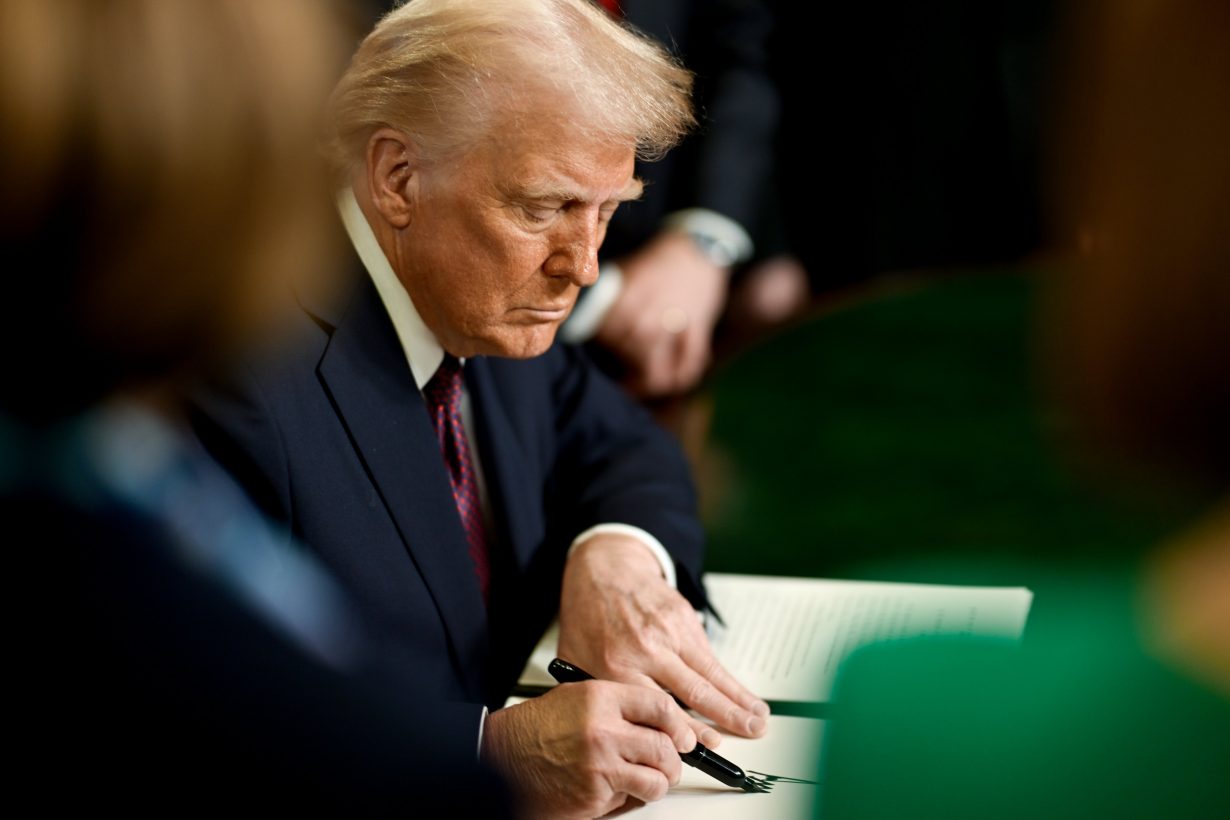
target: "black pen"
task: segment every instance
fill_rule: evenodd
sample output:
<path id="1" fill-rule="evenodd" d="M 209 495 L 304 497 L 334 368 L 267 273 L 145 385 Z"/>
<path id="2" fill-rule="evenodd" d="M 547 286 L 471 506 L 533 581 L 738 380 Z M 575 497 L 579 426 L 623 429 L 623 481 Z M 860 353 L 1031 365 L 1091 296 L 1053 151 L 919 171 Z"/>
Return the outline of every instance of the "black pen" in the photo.
<path id="1" fill-rule="evenodd" d="M 757 782 L 749 778 L 740 767 L 710 750 L 698 741 L 693 751 L 679 754 L 683 761 L 728 786 L 741 789 L 747 792 L 763 792 L 767 790 Z M 583 670 L 559 658 L 554 658 L 548 666 L 548 672 L 560 683 L 569 683 L 593 680 L 592 676 Z"/>

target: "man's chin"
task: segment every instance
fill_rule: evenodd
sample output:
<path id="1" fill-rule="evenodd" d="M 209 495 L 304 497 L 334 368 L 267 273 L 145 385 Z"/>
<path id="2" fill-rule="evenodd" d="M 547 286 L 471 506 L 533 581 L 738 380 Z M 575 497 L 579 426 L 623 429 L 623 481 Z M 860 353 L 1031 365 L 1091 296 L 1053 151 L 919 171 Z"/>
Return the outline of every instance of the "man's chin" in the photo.
<path id="1" fill-rule="evenodd" d="M 486 355 L 517 359 L 528 359 L 543 355 L 553 344 L 561 322 L 546 322 L 528 326 L 521 325 L 505 328 L 498 338 L 492 340 L 491 349 L 486 351 Z"/>

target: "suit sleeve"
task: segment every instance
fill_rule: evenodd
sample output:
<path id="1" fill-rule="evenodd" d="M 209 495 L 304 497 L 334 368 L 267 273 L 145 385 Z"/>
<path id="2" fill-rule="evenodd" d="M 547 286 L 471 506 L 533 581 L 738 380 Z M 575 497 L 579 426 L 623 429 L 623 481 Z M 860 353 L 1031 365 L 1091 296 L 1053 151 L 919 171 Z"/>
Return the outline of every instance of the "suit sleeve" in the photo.
<path id="1" fill-rule="evenodd" d="M 779 98 L 768 69 L 768 42 L 773 17 L 760 0 L 722 0 L 696 6 L 696 30 L 690 35 L 692 46 L 684 60 L 697 70 L 697 99 L 701 122 L 699 132 L 683 150 L 690 155 L 692 180 L 690 194 L 676 203 L 676 207 L 702 207 L 721 213 L 752 232 L 758 225 L 773 164 L 773 141 L 779 116 Z"/>
<path id="2" fill-rule="evenodd" d="M 550 355 L 558 366 L 553 383 L 558 454 L 550 501 L 550 515 L 566 522 L 573 536 L 599 523 L 621 523 L 641 528 L 658 539 L 674 558 L 680 591 L 697 609 L 708 606 L 700 580 L 705 536 L 696 512 L 696 496 L 687 463 L 677 442 L 589 362 L 578 348 L 559 346 Z"/>

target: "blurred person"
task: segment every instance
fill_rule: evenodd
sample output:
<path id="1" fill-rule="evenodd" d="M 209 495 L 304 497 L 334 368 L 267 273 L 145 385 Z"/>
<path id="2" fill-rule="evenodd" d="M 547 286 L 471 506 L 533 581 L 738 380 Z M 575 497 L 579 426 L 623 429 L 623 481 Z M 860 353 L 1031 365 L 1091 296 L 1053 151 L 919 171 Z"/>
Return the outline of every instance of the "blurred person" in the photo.
<path id="1" fill-rule="evenodd" d="M 886 273 L 941 268 L 1003 266 L 1043 248 L 1044 236 L 1041 150 L 1050 113 L 1046 88 L 1054 42 L 1054 0 L 933 0 L 927 3 L 896 0 L 821 5 L 779 0 L 771 3 L 777 18 L 770 47 L 772 75 L 780 90 L 782 113 L 775 147 L 784 244 L 799 257 L 817 295 L 827 295 Z"/>
<path id="2" fill-rule="evenodd" d="M 314 141 L 333 66 L 341 56 L 339 38 L 322 6 L 298 2 L 223 0 L 6 0 L 0 4 L 1 237 L 10 268 L 3 335 L 6 374 L 0 406 L 0 502 L 10 586 L 23 589 L 8 598 L 9 779 L 13 801 L 44 813 L 120 810 L 137 816 L 271 810 L 368 814 L 450 810 L 505 817 L 506 791 L 476 760 L 473 738 L 453 740 L 411 670 L 384 661 L 377 638 L 329 575 L 309 556 L 293 551 L 183 429 L 179 392 L 187 378 L 275 321 L 272 307 L 289 271 L 311 272 L 334 254 L 322 203 L 328 188 Z"/>
<path id="3" fill-rule="evenodd" d="M 1059 145 L 1058 223 L 1066 236 L 1083 235 L 1085 252 L 1056 283 L 1044 324 L 1052 384 L 1076 417 L 1084 451 L 1098 454 L 1109 477 L 1141 494 L 1178 483 L 1218 498 L 1203 520 L 1142 556 L 1126 556 L 1120 565 L 1057 564 L 1038 592 L 1023 648 L 936 642 L 872 649 L 852 659 L 839 681 L 827 748 L 822 812 L 825 817 L 1214 817 L 1230 809 L 1230 529 L 1226 494 L 1230 481 L 1230 322 L 1230 235 L 1223 224 L 1230 209 L 1230 130 L 1230 6 L 1204 0 L 1136 0 L 1092 5 L 1076 18 L 1066 142 Z"/>
<path id="4" fill-rule="evenodd" d="M 661 161 L 637 163 L 637 175 L 646 183 L 643 196 L 614 215 L 603 250 L 600 275 L 560 333 L 569 342 L 593 341 L 598 360 L 636 395 L 649 398 L 686 392 L 698 383 L 710 363 L 715 329 L 727 305 L 732 273 L 753 257 L 767 199 L 778 107 L 776 91 L 767 71 L 771 14 L 761 0 L 604 0 L 598 4 L 670 49 L 698 77 L 693 98 L 702 120 L 700 127 Z M 765 300 L 758 280 L 741 283 L 746 308 L 756 311 Z M 766 278 L 781 281 L 782 265 Z"/>
<path id="5" fill-rule="evenodd" d="M 507 774 L 534 810 L 548 816 L 596 816 L 634 799 L 656 800 L 679 775 L 679 752 L 721 736 L 674 705 L 665 687 L 725 730 L 755 737 L 764 731 L 767 708 L 715 660 L 695 610 L 706 605 L 700 574 L 703 534 L 686 465 L 677 445 L 576 350 L 552 342 L 582 289 L 597 277 L 597 251 L 614 210 L 642 193 L 633 160 L 665 153 L 691 125 L 690 74 L 650 41 L 622 27 L 586 0 L 415 0 L 386 15 L 362 43 L 334 94 L 331 151 L 339 174 L 337 203 L 353 252 L 330 292 L 299 286 L 291 340 L 250 351 L 246 364 L 201 395 L 194 421 L 199 437 L 271 515 L 286 523 L 344 582 L 371 618 L 388 627 L 438 697 L 437 712 Z M 561 654 L 605 680 L 560 687 L 535 700 L 500 710 L 533 644 L 558 611 Z"/>

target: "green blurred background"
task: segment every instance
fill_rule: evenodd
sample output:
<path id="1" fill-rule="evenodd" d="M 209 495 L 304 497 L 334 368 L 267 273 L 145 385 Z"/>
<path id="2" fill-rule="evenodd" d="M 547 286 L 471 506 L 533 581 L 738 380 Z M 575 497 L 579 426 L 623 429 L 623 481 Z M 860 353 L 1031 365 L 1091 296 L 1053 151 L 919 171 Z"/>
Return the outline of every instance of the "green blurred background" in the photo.
<path id="1" fill-rule="evenodd" d="M 874 577 L 943 582 L 1030 583 L 1026 563 L 1133 556 L 1174 528 L 1191 510 L 1138 504 L 1107 494 L 1079 476 L 1056 442 L 1064 420 L 1038 400 L 1034 331 L 1038 271 L 1014 268 L 917 277 L 868 288 L 866 295 L 843 308 L 827 311 L 750 349 L 717 369 L 700 400 L 713 415 L 709 433 L 697 465 L 703 515 L 711 538 L 707 568 L 714 571 L 834 577 Z"/>

